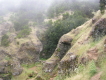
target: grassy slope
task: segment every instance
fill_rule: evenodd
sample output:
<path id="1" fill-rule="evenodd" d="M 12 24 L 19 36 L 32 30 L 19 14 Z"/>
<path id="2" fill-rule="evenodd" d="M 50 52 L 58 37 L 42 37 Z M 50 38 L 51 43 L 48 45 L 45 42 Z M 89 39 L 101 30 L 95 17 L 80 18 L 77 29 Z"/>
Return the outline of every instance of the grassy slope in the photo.
<path id="1" fill-rule="evenodd" d="M 100 78 L 100 80 L 106 80 L 106 73 L 105 75 L 106 71 L 106 65 L 105 67 L 106 61 L 106 55 L 104 52 L 103 54 L 104 44 L 103 46 L 104 41 L 106 38 L 106 36 L 102 36 L 104 37 L 97 39 L 99 40 L 93 41 L 91 37 L 88 41 L 87 39 L 88 43 L 87 41 L 86 44 L 84 40 L 88 37 L 89 33 L 92 28 L 93 24 L 91 24 L 91 21 L 87 21 L 89 22 L 85 23 L 85 25 L 82 25 L 83 30 L 82 28 L 80 35 L 79 33 L 74 39 L 74 42 L 72 43 L 75 43 L 73 46 L 68 52 L 72 52 L 80 56 L 84 55 L 85 54 L 86 56 L 86 51 L 91 48 L 95 48 L 94 47 L 98 48 L 99 51 L 98 52 L 100 57 L 97 59 L 96 63 L 91 61 L 92 62 L 89 62 L 86 66 L 82 65 L 77 68 L 79 69 L 77 69 L 75 74 L 71 75 L 71 77 L 68 77 L 64 80 L 91 80 L 92 76 L 93 76 L 97 73 L 102 72 L 102 74 Z M 95 16 L 95 18 L 106 18 L 106 13 L 103 15 L 100 14 L 100 11 L 98 11 Z M 68 58 L 67 54 L 62 60 L 68 59 Z M 84 42 L 85 44 L 80 45 L 78 42 Z M 96 79 L 98 80 L 97 77 Z M 93 72 L 94 70 L 94 74 Z"/>

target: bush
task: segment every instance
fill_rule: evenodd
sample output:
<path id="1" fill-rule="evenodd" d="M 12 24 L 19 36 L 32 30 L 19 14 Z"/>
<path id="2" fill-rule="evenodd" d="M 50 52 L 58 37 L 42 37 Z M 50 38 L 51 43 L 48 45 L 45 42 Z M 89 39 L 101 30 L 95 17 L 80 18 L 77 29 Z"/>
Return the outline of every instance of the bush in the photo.
<path id="1" fill-rule="evenodd" d="M 21 38 L 25 37 L 30 34 L 31 30 L 30 28 L 26 28 L 22 30 L 18 33 L 17 38 Z"/>
<path id="2" fill-rule="evenodd" d="M 17 42 L 17 46 L 18 45 L 21 43 Z"/>
<path id="3" fill-rule="evenodd" d="M 103 15 L 105 11 L 105 9 L 106 1 L 104 0 L 100 0 L 100 10 Z"/>
<path id="4" fill-rule="evenodd" d="M 67 19 L 69 17 L 69 13 L 68 12 L 64 14 L 63 15 L 63 20 Z"/>
<path id="5" fill-rule="evenodd" d="M 44 46 L 44 47 L 41 57 L 47 58 L 51 56 L 55 49 L 58 43 L 58 41 L 62 35 L 72 30 L 72 29 L 77 27 L 84 23 L 86 20 L 83 16 L 82 14 L 81 16 L 81 12 L 75 12 L 74 15 L 69 16 L 68 14 L 69 17 L 65 17 L 65 19 L 61 20 L 57 20 L 57 21 L 53 23 L 50 21 L 48 22 L 51 23 L 47 25 L 49 25 L 48 29 L 45 33 L 44 35 L 43 33 L 43 38 L 41 40 Z M 44 56 L 42 55 L 45 54 Z"/>
<path id="6" fill-rule="evenodd" d="M 6 47 L 9 46 L 10 41 L 9 40 L 9 36 L 5 34 L 4 36 L 3 34 L 1 41 L 1 45 Z"/>

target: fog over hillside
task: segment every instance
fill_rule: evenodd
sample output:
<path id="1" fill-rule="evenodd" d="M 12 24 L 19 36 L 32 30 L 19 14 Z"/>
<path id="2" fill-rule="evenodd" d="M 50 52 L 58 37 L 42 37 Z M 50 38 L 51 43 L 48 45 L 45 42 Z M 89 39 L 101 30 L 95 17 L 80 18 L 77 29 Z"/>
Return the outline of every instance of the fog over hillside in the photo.
<path id="1" fill-rule="evenodd" d="M 24 5 L 28 4 L 28 2 L 30 7 L 34 5 L 36 6 L 34 7 L 38 6 L 36 7 L 40 6 L 41 7 L 37 9 L 48 8 L 53 1 L 57 1 L 55 0 L 0 0 L 0 4 L 1 6 L 0 10 L 11 9 L 18 8 L 22 6 L 20 5 L 24 3 Z M 99 0 L 66 0 L 67 1 L 73 1 L 71 2 L 75 1 L 73 2 L 78 1 L 86 1 L 99 2 Z M 65 0 L 63 0 L 59 0 L 61 2 Z"/>
<path id="2" fill-rule="evenodd" d="M 52 0 L 46 0 L 45 2 L 44 0 L 0 0 L 0 5 L 1 5 L 1 8 L 0 8 L 0 14 L 2 14 L 2 15 L 8 11 L 16 11 L 19 10 L 20 8 L 22 8 L 22 7 L 24 8 L 27 9 L 27 8 L 30 8 L 30 9 L 35 8 L 38 11 L 47 9 L 50 5 L 52 1 Z M 36 7 L 36 8 L 35 7 Z"/>
<path id="3" fill-rule="evenodd" d="M 0 0 L 0 80 L 100 80 L 106 80 L 106 65 L 105 67 L 106 61 L 106 12 L 105 7 L 106 3 L 105 0 Z M 100 71 L 100 75 L 103 73 L 102 77 L 99 76 L 98 79 L 92 79 L 92 77 L 99 73 Z"/>

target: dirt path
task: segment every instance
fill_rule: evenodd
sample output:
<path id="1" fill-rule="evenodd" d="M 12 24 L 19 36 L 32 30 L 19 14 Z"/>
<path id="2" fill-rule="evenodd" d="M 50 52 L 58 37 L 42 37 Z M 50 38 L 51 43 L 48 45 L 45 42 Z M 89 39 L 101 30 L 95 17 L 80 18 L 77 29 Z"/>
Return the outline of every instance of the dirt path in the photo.
<path id="1" fill-rule="evenodd" d="M 100 72 L 96 74 L 89 80 L 100 80 L 100 79 L 102 72 Z"/>

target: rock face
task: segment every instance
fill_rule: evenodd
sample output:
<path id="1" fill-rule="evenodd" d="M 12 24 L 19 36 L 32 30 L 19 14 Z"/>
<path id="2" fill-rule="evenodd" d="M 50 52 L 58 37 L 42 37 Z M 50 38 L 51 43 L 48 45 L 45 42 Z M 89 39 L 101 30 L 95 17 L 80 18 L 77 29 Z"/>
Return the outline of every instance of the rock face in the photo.
<path id="1" fill-rule="evenodd" d="M 17 53 L 17 56 L 20 62 L 23 63 L 31 63 L 39 61 L 39 57 L 40 53 L 42 50 L 42 44 L 39 42 L 36 44 L 32 42 L 28 42 L 21 44 L 21 46 Z"/>
<path id="2" fill-rule="evenodd" d="M 22 67 L 20 65 L 19 61 L 15 58 L 13 57 L 9 54 L 3 50 L 0 50 L 0 78 L 2 78 L 4 80 L 11 80 L 11 76 L 14 75 L 14 76 L 18 75 L 22 73 Z"/>
<path id="3" fill-rule="evenodd" d="M 103 19 L 100 19 L 95 23 L 91 32 L 92 37 L 96 38 L 106 35 L 106 18 L 101 18 Z"/>
<path id="4" fill-rule="evenodd" d="M 71 71 L 75 71 L 74 70 L 77 66 L 78 63 L 77 56 L 73 54 L 71 54 L 70 59 L 65 60 L 61 60 L 59 63 L 58 68 L 58 73 L 61 74 L 65 74 L 65 75 L 70 73 Z"/>
<path id="5" fill-rule="evenodd" d="M 71 46 L 72 38 L 66 34 L 62 36 L 59 41 L 56 49 L 55 48 L 55 52 L 54 52 L 52 57 L 48 60 L 45 62 L 43 70 L 46 72 L 51 72 L 57 64 L 63 57 L 66 53 L 67 51 Z"/>

